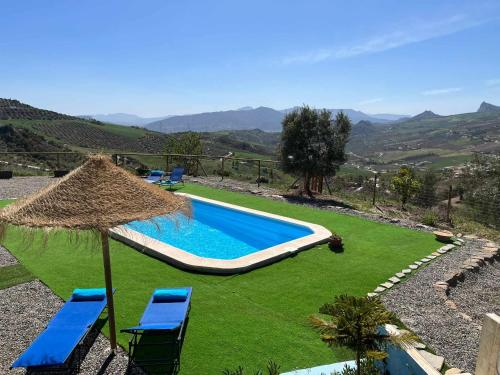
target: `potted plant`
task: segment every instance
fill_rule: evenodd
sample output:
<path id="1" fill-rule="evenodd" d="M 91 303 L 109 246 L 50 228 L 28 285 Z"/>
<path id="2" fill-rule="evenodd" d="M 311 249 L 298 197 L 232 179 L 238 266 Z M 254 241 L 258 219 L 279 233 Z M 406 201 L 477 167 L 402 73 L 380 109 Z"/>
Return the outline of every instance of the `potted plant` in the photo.
<path id="1" fill-rule="evenodd" d="M 343 244 L 342 239 L 338 234 L 334 233 L 330 236 L 328 240 L 328 244 L 329 248 L 333 251 L 339 251 L 343 250 Z"/>

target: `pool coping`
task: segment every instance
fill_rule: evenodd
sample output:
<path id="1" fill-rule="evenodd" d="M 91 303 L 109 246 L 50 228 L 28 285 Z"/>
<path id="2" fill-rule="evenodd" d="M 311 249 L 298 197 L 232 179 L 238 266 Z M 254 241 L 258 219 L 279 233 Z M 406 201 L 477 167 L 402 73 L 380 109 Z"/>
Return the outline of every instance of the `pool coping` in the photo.
<path id="1" fill-rule="evenodd" d="M 235 259 L 220 259 L 200 257 L 181 249 L 167 244 L 124 226 L 118 226 L 109 230 L 110 236 L 131 246 L 141 252 L 167 262 L 183 269 L 207 273 L 220 274 L 232 274 L 241 273 L 270 264 L 303 250 L 310 248 L 318 244 L 326 242 L 332 234 L 329 230 L 319 225 L 269 213 L 223 202 L 185 193 L 175 193 L 179 195 L 232 209 L 303 226 L 309 228 L 313 233 L 309 235 L 249 254 Z"/>

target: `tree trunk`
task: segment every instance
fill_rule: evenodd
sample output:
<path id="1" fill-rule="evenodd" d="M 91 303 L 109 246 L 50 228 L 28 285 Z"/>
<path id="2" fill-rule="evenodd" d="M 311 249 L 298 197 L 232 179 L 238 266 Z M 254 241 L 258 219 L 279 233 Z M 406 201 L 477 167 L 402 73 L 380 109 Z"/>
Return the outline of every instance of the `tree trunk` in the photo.
<path id="1" fill-rule="evenodd" d="M 357 375 L 361 375 L 361 359 L 360 352 L 358 351 L 356 351 L 356 367 L 357 365 L 356 371 Z"/>
<path id="2" fill-rule="evenodd" d="M 303 192 L 306 194 L 311 198 L 313 198 L 313 196 L 310 186 L 311 177 L 308 171 L 304 173 L 304 177 Z"/>

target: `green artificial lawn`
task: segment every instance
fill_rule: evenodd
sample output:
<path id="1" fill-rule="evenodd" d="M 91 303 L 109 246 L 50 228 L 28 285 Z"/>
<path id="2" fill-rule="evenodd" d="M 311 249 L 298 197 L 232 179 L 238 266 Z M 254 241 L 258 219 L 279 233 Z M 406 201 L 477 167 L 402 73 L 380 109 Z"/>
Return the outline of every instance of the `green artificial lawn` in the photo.
<path id="1" fill-rule="evenodd" d="M 20 264 L 15 265 L 0 267 L 0 289 L 8 288 L 12 286 L 30 281 L 34 279 L 34 277 L 24 266 Z"/>
<path id="2" fill-rule="evenodd" d="M 197 185 L 186 185 L 181 191 L 319 224 L 343 236 L 345 247 L 344 253 L 334 253 L 325 245 L 317 246 L 274 264 L 241 275 L 229 276 L 202 275 L 183 271 L 163 262 L 144 255 L 117 241 L 111 241 L 112 268 L 118 329 L 136 325 L 153 290 L 158 287 L 193 286 L 192 308 L 181 360 L 181 374 L 220 374 L 224 368 L 235 368 L 240 364 L 249 371 L 264 366 L 269 358 L 280 364 L 283 371 L 329 363 L 352 358 L 349 352 L 338 349 L 330 350 L 308 324 L 308 316 L 317 312 L 319 307 L 339 294 L 364 295 L 412 262 L 429 254 L 440 246 L 430 234 L 364 220 L 359 218 L 258 197 L 219 190 Z M 5 242 L 6 247 L 33 273 L 64 299 L 69 297 L 73 288 L 104 287 L 101 251 L 98 243 L 82 243 L 77 247 L 71 244 L 65 232 L 51 235 L 45 248 L 40 237 L 28 248 L 21 232 L 11 228 Z M 129 335 L 118 334 L 119 343 L 126 348 Z"/>

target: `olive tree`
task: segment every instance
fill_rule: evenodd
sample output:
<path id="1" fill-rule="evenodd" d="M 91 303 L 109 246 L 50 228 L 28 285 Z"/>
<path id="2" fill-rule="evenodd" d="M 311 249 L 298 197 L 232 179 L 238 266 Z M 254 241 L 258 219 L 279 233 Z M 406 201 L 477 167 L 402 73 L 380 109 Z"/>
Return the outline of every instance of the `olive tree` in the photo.
<path id="1" fill-rule="evenodd" d="M 404 209 L 406 204 L 410 198 L 414 196 L 421 188 L 421 184 L 414 172 L 411 168 L 405 166 L 400 168 L 398 174 L 392 178 L 392 186 L 395 191 L 399 195 L 401 203 L 401 208 Z"/>
<path id="2" fill-rule="evenodd" d="M 351 128 L 351 120 L 341 111 L 332 120 L 332 112 L 325 110 L 316 110 L 306 105 L 287 114 L 282 122 L 283 128 L 280 149 L 280 157 L 284 171 L 303 178 L 303 187 L 302 192 L 312 197 L 310 185 L 312 176 L 323 176 L 327 177 L 334 176 L 340 166 L 346 162 L 345 147 L 348 141 Z"/>

